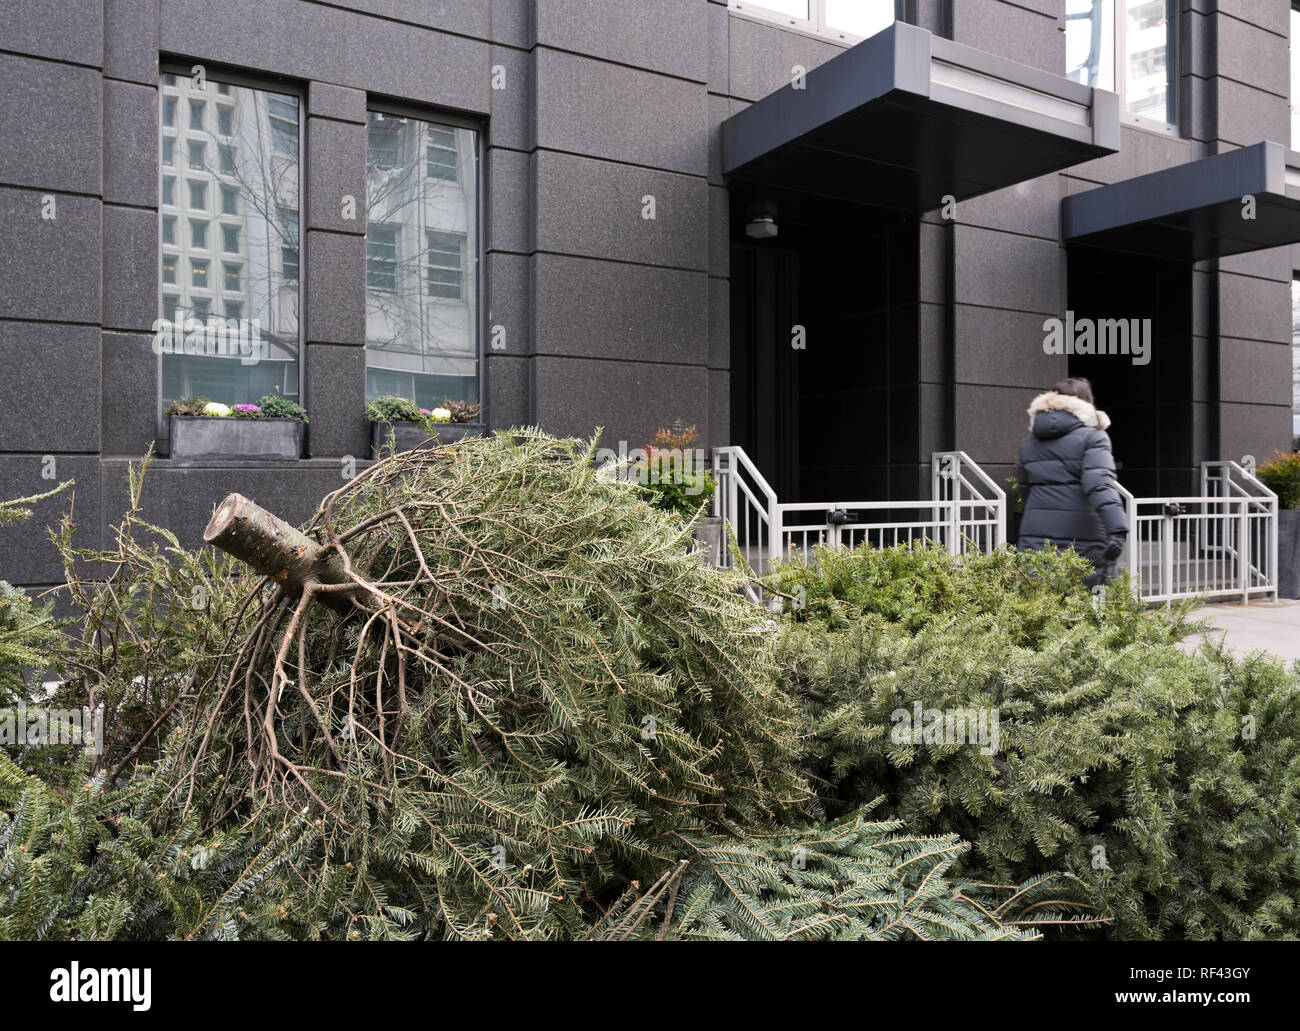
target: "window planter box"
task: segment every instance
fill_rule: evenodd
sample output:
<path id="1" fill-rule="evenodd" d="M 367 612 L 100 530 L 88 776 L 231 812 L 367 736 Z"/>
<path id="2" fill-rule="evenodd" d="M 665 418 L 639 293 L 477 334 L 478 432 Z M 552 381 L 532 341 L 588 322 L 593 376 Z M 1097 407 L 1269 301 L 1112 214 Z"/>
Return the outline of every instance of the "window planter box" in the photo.
<path id="1" fill-rule="evenodd" d="M 1278 597 L 1283 598 L 1300 598 L 1300 510 L 1290 509 L 1279 509 L 1277 514 L 1278 524 Z"/>
<path id="2" fill-rule="evenodd" d="M 395 423 L 381 422 L 372 422 L 372 452 L 377 459 L 390 442 L 395 439 L 396 450 L 400 452 L 432 445 L 432 435 L 422 424 L 408 421 L 399 421 Z M 437 428 L 438 441 L 442 444 L 454 443 L 466 437 L 483 435 L 486 426 L 481 423 L 440 423 Z"/>
<path id="3" fill-rule="evenodd" d="M 174 415 L 170 417 L 170 459 L 177 460 L 238 459 L 277 460 L 297 460 L 301 455 L 304 424 L 297 418 L 270 418 L 250 419 L 230 417 L 181 416 Z"/>

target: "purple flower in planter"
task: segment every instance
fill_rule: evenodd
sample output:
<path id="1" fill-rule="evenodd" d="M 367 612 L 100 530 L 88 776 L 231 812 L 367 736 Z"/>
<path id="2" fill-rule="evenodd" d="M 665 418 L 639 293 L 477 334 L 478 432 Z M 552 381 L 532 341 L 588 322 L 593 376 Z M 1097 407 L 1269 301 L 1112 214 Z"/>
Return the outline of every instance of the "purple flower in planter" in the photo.
<path id="1" fill-rule="evenodd" d="M 233 414 L 237 417 L 250 418 L 256 418 L 261 416 L 261 408 L 255 404 L 237 404 L 232 407 Z"/>

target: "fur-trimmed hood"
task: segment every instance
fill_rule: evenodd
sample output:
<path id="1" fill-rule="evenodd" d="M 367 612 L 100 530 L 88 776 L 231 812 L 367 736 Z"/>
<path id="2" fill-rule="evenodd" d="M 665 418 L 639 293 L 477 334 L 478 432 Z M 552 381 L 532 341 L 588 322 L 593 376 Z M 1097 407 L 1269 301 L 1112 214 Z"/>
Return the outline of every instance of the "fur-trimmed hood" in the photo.
<path id="1" fill-rule="evenodd" d="M 1099 410 L 1092 404 L 1072 395 L 1061 394 L 1055 391 L 1047 391 L 1035 397 L 1028 409 L 1030 424 L 1030 431 L 1034 430 L 1037 416 L 1042 413 L 1061 411 L 1074 416 L 1086 426 L 1104 431 L 1112 424 L 1105 412 Z"/>

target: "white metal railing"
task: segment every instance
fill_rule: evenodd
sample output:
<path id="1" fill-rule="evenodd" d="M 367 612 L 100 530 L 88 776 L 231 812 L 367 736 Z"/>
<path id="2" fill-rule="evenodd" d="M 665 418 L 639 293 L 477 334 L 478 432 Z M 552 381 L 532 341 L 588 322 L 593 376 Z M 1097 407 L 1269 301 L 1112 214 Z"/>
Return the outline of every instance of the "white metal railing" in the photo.
<path id="1" fill-rule="evenodd" d="M 973 549 L 980 552 L 990 552 L 1006 542 L 1006 496 L 1004 490 L 963 451 L 933 452 L 931 459 L 931 496 L 937 501 L 950 503 L 949 514 L 951 525 L 944 537 L 949 554 L 961 554 Z"/>
<path id="2" fill-rule="evenodd" d="M 1119 490 L 1127 508 L 1130 530 L 1125 561 L 1138 597 L 1147 602 L 1163 602 L 1193 597 L 1233 597 L 1245 603 L 1254 598 L 1277 599 L 1277 496 L 1242 465 L 1230 459 L 1201 463 L 1201 495 L 1137 498 L 1121 485 Z"/>
<path id="3" fill-rule="evenodd" d="M 776 494 L 742 449 L 733 446 L 714 448 L 712 461 L 715 484 L 714 515 L 723 518 L 724 531 L 729 528 L 734 535 L 739 552 L 757 572 L 764 570 L 780 553 L 780 518 Z M 725 532 L 722 546 L 712 558 L 715 565 L 724 568 L 732 568 L 734 561 Z"/>
<path id="4" fill-rule="evenodd" d="M 946 548 L 952 554 L 992 550 L 1006 541 L 1006 493 L 962 451 L 942 452 L 932 456 L 931 499 L 846 502 L 782 503 L 740 446 L 714 449 L 715 512 L 733 532 L 739 552 L 760 576 L 779 558 L 799 556 L 807 559 L 816 545 L 851 549 L 868 546 L 880 548 L 929 542 Z M 730 568 L 734 561 L 728 549 L 714 558 L 717 565 Z"/>
<path id="5" fill-rule="evenodd" d="M 932 454 L 930 500 L 782 503 L 740 446 L 714 449 L 715 512 L 731 530 L 741 555 L 759 576 L 781 557 L 809 558 L 817 545 L 848 549 L 933 543 L 956 555 L 990 552 L 1006 542 L 1006 499 L 1004 490 L 961 450 Z M 1153 603 L 1192 597 L 1235 597 L 1245 602 L 1262 597 L 1277 600 L 1277 497 L 1248 468 L 1233 460 L 1201 463 L 1201 495 L 1139 499 L 1118 483 L 1128 514 L 1130 533 L 1123 562 L 1139 599 Z M 726 541 L 713 561 L 723 567 L 733 566 L 733 557 Z"/>

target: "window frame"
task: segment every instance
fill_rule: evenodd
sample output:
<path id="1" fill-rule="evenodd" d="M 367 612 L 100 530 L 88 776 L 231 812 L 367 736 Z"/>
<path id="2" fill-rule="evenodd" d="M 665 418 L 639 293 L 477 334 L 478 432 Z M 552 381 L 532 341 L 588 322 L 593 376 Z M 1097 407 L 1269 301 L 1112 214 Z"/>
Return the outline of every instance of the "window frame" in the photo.
<path id="1" fill-rule="evenodd" d="M 202 65 L 213 96 L 229 97 L 233 94 L 218 91 L 221 85 L 279 93 L 296 97 L 298 102 L 297 204 L 298 226 L 298 270 L 296 300 L 298 316 L 297 370 L 298 404 L 308 407 L 311 399 L 307 391 L 306 365 L 307 361 L 305 290 L 305 277 L 302 271 L 308 258 L 308 237 L 304 213 L 308 203 L 306 173 L 307 85 L 298 80 L 268 75 L 250 75 L 226 65 L 201 59 L 166 56 L 159 60 L 158 81 L 160 93 L 168 75 L 179 79 L 193 79 L 193 66 Z M 168 418 L 163 414 L 163 394 L 162 355 L 156 355 L 154 407 L 159 443 L 170 443 Z M 162 184 L 159 176 L 159 216 L 157 220 L 158 253 L 162 254 Z M 158 272 L 158 313 L 164 310 L 165 300 L 160 265 Z M 164 129 L 160 102 L 158 132 L 160 141 Z M 183 185 L 184 170 L 177 170 L 176 189 Z M 174 205 L 178 214 L 188 214 L 188 207 Z M 224 211 L 212 210 L 213 222 L 220 218 Z M 214 208 L 219 206 L 217 197 L 213 197 Z M 236 215 L 242 205 L 236 200 Z M 220 290 L 212 295 L 220 298 Z M 221 195 L 219 183 L 216 194 Z"/>
<path id="2" fill-rule="evenodd" d="M 728 14 L 743 16 L 767 24 L 775 24 L 824 39 L 846 44 L 851 46 L 868 38 L 827 26 L 825 19 L 825 0 L 808 0 L 810 18 L 804 19 L 794 18 L 764 5 L 762 0 L 728 0 Z M 906 21 L 906 0 L 894 0 L 894 21 Z"/>
<path id="3" fill-rule="evenodd" d="M 486 157 L 488 124 L 486 120 L 432 108 L 371 96 L 367 98 L 367 115 L 374 112 L 472 131 L 472 150 L 459 151 L 461 162 L 467 157 L 473 157 L 473 183 L 475 191 L 474 222 L 475 252 L 471 255 L 466 245 L 464 261 L 467 268 L 469 260 L 474 260 L 474 288 L 472 299 L 475 306 L 476 345 L 475 349 L 478 395 L 480 408 L 479 421 L 488 424 L 491 400 L 491 387 L 486 350 L 490 333 L 487 306 L 489 291 L 489 266 L 484 235 L 489 212 L 486 188 L 489 178 Z M 427 296 L 422 268 L 420 296 Z M 468 185 L 466 177 L 458 174 L 457 182 L 463 187 Z M 463 290 L 461 303 L 469 303 L 470 297 Z M 427 154 L 421 153 L 420 161 L 427 162 Z M 421 267 L 426 256 L 421 254 Z"/>

